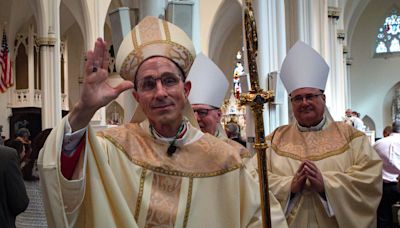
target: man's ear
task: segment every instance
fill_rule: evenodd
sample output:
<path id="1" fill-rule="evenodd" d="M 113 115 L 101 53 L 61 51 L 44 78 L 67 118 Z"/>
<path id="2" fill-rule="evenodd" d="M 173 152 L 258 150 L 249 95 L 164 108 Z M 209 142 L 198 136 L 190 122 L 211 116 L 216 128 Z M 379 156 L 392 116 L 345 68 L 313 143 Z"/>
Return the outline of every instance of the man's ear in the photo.
<path id="1" fill-rule="evenodd" d="M 139 102 L 139 96 L 137 92 L 136 91 L 132 91 L 132 94 L 136 101 Z"/>
<path id="2" fill-rule="evenodd" d="M 218 109 L 217 112 L 218 121 L 220 121 L 222 116 L 222 112 L 221 109 Z"/>
<path id="3" fill-rule="evenodd" d="M 184 83 L 184 93 L 186 98 L 188 97 L 191 89 L 191 81 L 187 81 L 185 82 Z"/>

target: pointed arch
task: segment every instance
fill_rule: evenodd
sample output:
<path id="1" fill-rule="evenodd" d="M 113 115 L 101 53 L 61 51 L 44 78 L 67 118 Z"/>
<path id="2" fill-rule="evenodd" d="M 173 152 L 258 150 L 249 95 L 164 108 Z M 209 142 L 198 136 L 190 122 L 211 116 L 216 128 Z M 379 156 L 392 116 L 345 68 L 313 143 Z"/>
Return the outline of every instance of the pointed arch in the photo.
<path id="1" fill-rule="evenodd" d="M 209 56 L 221 69 L 226 75 L 232 75 L 234 68 L 235 57 L 238 50 L 241 50 L 243 45 L 242 24 L 242 8 L 241 4 L 237 1 L 228 0 L 224 0 L 217 11 L 213 20 L 212 27 L 210 34 L 209 47 Z"/>
<path id="2" fill-rule="evenodd" d="M 116 101 L 112 101 L 106 108 L 106 120 L 107 124 L 115 125 L 119 125 L 123 123 L 124 121 L 124 117 L 125 115 L 124 110 L 120 104 Z"/>
<path id="3" fill-rule="evenodd" d="M 375 131 L 376 130 L 375 123 L 371 117 L 367 115 L 366 115 L 362 118 L 362 122 L 363 120 L 365 127 L 366 125 L 366 129 L 368 129 L 372 131 Z"/>

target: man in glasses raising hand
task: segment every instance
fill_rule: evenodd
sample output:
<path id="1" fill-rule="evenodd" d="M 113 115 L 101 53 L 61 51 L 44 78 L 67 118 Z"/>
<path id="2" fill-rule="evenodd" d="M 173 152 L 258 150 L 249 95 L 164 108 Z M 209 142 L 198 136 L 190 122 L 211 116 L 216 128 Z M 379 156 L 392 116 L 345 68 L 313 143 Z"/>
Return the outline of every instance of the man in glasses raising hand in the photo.
<path id="1" fill-rule="evenodd" d="M 40 170 L 49 227 L 114 227 L 123 228 L 146 227 L 260 227 L 260 200 L 257 183 L 251 174 L 243 167 L 241 159 L 236 149 L 208 134 L 204 134 L 199 130 L 190 105 L 187 100 L 192 84 L 185 80 L 195 56 L 194 47 L 188 36 L 175 25 L 153 17 L 146 17 L 124 38 L 118 51 L 116 63 L 120 75 L 126 80 L 113 89 L 107 82 L 108 54 L 106 46 L 102 39 L 97 40 L 94 51 L 89 51 L 82 92 L 79 101 L 71 112 L 50 135 L 40 155 L 38 163 Z M 96 134 L 88 124 L 96 110 L 112 101 L 123 91 L 131 88 L 138 105 L 129 124 L 107 129 Z"/>

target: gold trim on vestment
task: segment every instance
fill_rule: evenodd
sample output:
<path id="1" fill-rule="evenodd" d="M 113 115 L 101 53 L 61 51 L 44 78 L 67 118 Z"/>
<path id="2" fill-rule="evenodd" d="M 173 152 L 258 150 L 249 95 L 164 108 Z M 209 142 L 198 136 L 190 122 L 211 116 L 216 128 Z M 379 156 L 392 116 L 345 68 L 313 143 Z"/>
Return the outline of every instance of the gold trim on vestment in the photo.
<path id="1" fill-rule="evenodd" d="M 277 128 L 274 132 L 267 137 L 265 137 L 271 141 L 271 147 L 275 153 L 281 156 L 301 161 L 306 159 L 307 160 L 317 161 L 333 156 L 341 154 L 348 150 L 350 148 L 350 144 L 355 138 L 363 136 L 363 132 L 358 131 L 350 126 L 340 123 L 328 123 L 328 127 L 321 131 L 309 132 L 299 132 L 295 125 L 288 125 Z M 302 134 L 311 134 L 315 135 L 311 139 L 324 139 L 326 140 L 314 141 L 309 141 L 302 136 Z M 332 135 L 325 133 L 330 131 L 340 136 L 338 137 L 329 138 Z M 312 152 L 308 154 L 301 153 L 301 151 Z M 327 143 L 325 144 L 317 144 L 319 143 Z"/>
<path id="2" fill-rule="evenodd" d="M 190 211 L 191 203 L 192 194 L 193 186 L 193 178 L 189 178 L 189 183 L 187 199 L 185 213 L 184 217 L 183 228 L 186 228 L 187 226 Z"/>
<path id="3" fill-rule="evenodd" d="M 176 222 L 177 218 L 177 214 L 179 205 L 179 200 L 182 184 L 183 178 L 174 176 L 154 173 L 153 176 L 150 193 L 146 218 L 146 227 L 175 227 Z"/>
<path id="4" fill-rule="evenodd" d="M 135 64 L 134 65 L 130 65 L 130 70 L 136 71 L 136 68 L 141 64 L 138 64 L 145 60 L 143 57 L 143 53 L 144 53 L 143 49 L 147 46 L 155 44 L 162 44 L 169 45 L 175 48 L 176 49 L 169 49 L 169 51 L 174 50 L 179 50 L 180 55 L 184 52 L 186 56 L 187 54 L 187 58 L 181 58 L 183 56 L 176 56 L 179 57 L 179 58 L 178 62 L 174 61 L 174 56 L 172 56 L 169 52 L 157 55 L 162 56 L 170 59 L 179 65 L 185 73 L 185 77 L 192 63 L 194 58 L 188 49 L 182 45 L 179 44 L 170 40 L 155 40 L 150 42 L 144 43 L 140 45 L 128 54 L 122 64 L 120 70 L 121 76 L 126 77 L 125 73 L 126 66 L 132 62 L 130 61 L 134 61 L 137 60 Z M 181 63 L 178 63 L 182 61 L 185 62 L 183 66 Z"/>
<path id="5" fill-rule="evenodd" d="M 347 144 L 341 148 L 326 153 L 321 155 L 315 156 L 310 156 L 302 157 L 292 153 L 282 151 L 278 149 L 276 145 L 272 145 L 272 148 L 275 152 L 277 154 L 284 157 L 288 157 L 296 160 L 300 160 L 300 161 L 305 159 L 307 160 L 316 161 L 332 156 L 340 154 L 344 152 L 349 149 L 349 145 Z"/>
<path id="6" fill-rule="evenodd" d="M 250 152 L 245 152 L 241 154 L 240 153 L 240 157 L 243 159 L 244 158 L 251 158 L 252 157 Z"/>
<path id="7" fill-rule="evenodd" d="M 296 200 L 295 204 L 287 217 L 287 222 L 289 226 L 293 221 L 295 219 L 297 212 L 298 214 L 299 206 L 303 204 L 304 198 L 303 194 L 298 197 L 300 198 Z"/>
<path id="8" fill-rule="evenodd" d="M 162 20 L 165 36 L 165 37 L 167 41 L 171 41 L 171 38 L 168 26 L 168 23 L 167 22 L 163 20 L 163 22 Z"/>
<path id="9" fill-rule="evenodd" d="M 139 217 L 141 205 L 143 195 L 144 185 L 146 174 L 147 169 L 143 169 L 141 173 L 140 182 L 140 184 L 137 199 L 135 213 L 134 217 L 137 222 Z"/>
<path id="10" fill-rule="evenodd" d="M 132 42 L 133 42 L 134 49 L 137 49 L 139 45 L 138 44 L 136 34 L 136 30 L 133 30 L 131 33 Z"/>
<path id="11" fill-rule="evenodd" d="M 148 164 L 148 163 L 137 160 L 131 157 L 124 148 L 124 147 L 115 140 L 110 136 L 106 135 L 101 136 L 105 138 L 108 140 L 112 143 L 125 154 L 130 161 L 137 165 L 142 167 L 146 169 L 152 170 L 152 171 L 169 175 L 184 177 L 199 178 L 201 178 L 217 176 L 230 172 L 237 169 L 241 167 L 242 165 L 241 163 L 237 164 L 225 169 L 217 170 L 219 171 L 200 173 L 196 173 L 186 172 L 174 170 L 168 170 L 160 167 L 156 167 Z"/>

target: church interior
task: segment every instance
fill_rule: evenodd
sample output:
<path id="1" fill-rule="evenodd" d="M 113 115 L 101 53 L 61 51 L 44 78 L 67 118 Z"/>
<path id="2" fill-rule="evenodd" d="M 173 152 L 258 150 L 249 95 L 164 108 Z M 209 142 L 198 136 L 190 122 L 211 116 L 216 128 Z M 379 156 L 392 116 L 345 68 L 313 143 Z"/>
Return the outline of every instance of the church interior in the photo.
<path id="1" fill-rule="evenodd" d="M 249 141 L 254 135 L 254 128 L 248 107 L 241 106 L 238 99 L 248 84 L 248 70 L 246 64 L 246 51 L 243 40 L 243 2 L 239 0 L 43 0 L 39 1 L 23 0 L 0 0 L 0 25 L 3 41 L 6 34 L 12 69 L 12 81 L 0 95 L 0 123 L 2 136 L 9 138 L 21 127 L 27 127 L 33 136 L 42 130 L 56 126 L 78 100 L 81 89 L 86 50 L 92 49 L 96 37 L 103 37 L 109 46 L 110 60 L 110 85 L 117 84 L 122 80 L 115 68 L 115 31 L 125 22 L 132 27 L 145 17 L 150 15 L 165 19 L 181 27 L 193 40 L 197 53 L 202 52 L 214 61 L 223 71 L 231 83 L 223 108 L 223 124 L 236 121 L 241 127 L 243 136 Z M 343 120 L 346 109 L 356 110 L 365 124 L 365 132 L 374 140 L 382 137 L 382 130 L 396 119 L 400 119 L 400 80 L 398 67 L 400 63 L 400 2 L 393 0 L 323 0 L 319 1 L 301 0 L 253 0 L 258 35 L 258 75 L 261 88 L 274 91 L 275 99 L 264 107 L 264 120 L 266 133 L 272 132 L 276 127 L 289 123 L 292 119 L 288 95 L 279 79 L 280 67 L 287 52 L 296 41 L 301 40 L 310 45 L 322 55 L 331 68 L 325 93 L 327 98 L 326 106 L 335 120 Z M 129 122 L 136 104 L 128 90 L 110 104 L 98 111 L 92 121 L 93 127 L 100 129 Z M 121 19 L 124 12 L 127 20 Z"/>

